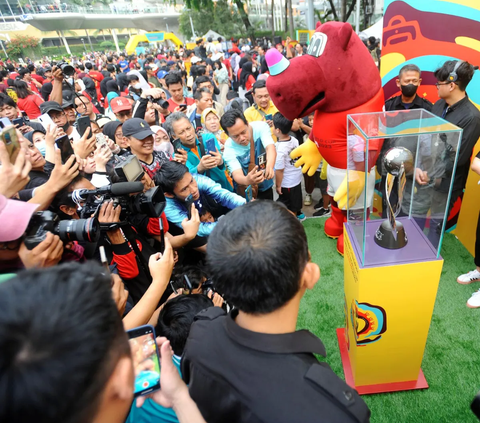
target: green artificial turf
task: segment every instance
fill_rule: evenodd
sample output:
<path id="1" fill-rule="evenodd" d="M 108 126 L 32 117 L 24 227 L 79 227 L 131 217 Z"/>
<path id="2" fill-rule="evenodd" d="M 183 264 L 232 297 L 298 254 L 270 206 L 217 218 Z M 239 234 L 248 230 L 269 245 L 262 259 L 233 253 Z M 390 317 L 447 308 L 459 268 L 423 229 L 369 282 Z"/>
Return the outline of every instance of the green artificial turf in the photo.
<path id="1" fill-rule="evenodd" d="M 472 310 L 465 305 L 472 292 L 480 288 L 480 284 L 461 285 L 456 282 L 458 275 L 474 269 L 473 258 L 458 240 L 452 234 L 446 234 L 441 253 L 445 260 L 423 361 L 422 367 L 430 389 L 386 394 L 364 395 L 364 399 L 372 413 L 371 421 L 375 423 L 380 422 L 410 423 L 419 422 L 473 422 L 478 421 L 470 410 L 470 404 L 473 398 L 480 389 L 480 337 L 479 333 L 480 309 Z M 337 375 L 344 378 L 335 330 L 343 325 L 343 259 L 336 251 L 336 241 L 325 237 L 323 229 L 325 219 L 307 219 L 304 223 L 312 258 L 321 267 L 321 278 L 313 290 L 307 292 L 301 303 L 297 328 L 310 330 L 324 342 L 327 352 L 326 360 Z"/>

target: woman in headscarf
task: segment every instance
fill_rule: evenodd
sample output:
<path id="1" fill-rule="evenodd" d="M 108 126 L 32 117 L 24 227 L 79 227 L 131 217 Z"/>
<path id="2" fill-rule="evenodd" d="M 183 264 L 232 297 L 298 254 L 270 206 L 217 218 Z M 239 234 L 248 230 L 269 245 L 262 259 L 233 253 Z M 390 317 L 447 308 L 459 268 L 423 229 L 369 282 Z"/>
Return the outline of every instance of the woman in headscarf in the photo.
<path id="1" fill-rule="evenodd" d="M 94 81 L 90 78 L 88 77 L 84 77 L 83 80 L 84 86 L 85 84 L 85 89 L 82 94 L 88 97 L 91 102 L 93 106 L 93 111 L 97 114 L 102 113 L 103 115 L 104 111 L 104 107 L 99 103 L 97 96 L 97 93 Z"/>
<path id="2" fill-rule="evenodd" d="M 163 151 L 169 155 L 169 157 L 173 157 L 174 153 L 174 149 L 173 145 L 170 140 L 170 138 L 166 130 L 162 126 L 154 125 L 149 128 L 154 132 L 154 151 Z"/>
<path id="3" fill-rule="evenodd" d="M 220 119 L 217 111 L 213 108 L 208 108 L 203 111 L 201 118 L 201 122 L 203 126 L 205 133 L 211 133 L 215 136 L 220 146 L 223 152 L 225 142 L 228 138 L 228 136 L 222 128 L 220 124 Z"/>
<path id="4" fill-rule="evenodd" d="M 115 79 L 111 77 L 106 77 L 101 81 L 100 86 L 100 91 L 103 98 L 105 99 L 108 91 L 107 90 L 106 83 Z"/>
<path id="5" fill-rule="evenodd" d="M 128 148 L 129 145 L 126 139 L 123 135 L 122 128 L 122 123 L 118 121 L 112 121 L 107 123 L 103 127 L 103 134 L 107 136 L 117 144 L 123 151 Z"/>
<path id="6" fill-rule="evenodd" d="M 113 79 L 112 81 L 108 81 L 106 85 L 107 93 L 106 97 L 107 101 L 108 107 L 110 107 L 110 102 L 113 98 L 121 96 L 120 95 L 120 93 L 118 85 Z"/>
<path id="7" fill-rule="evenodd" d="M 150 89 L 150 85 L 148 83 L 145 79 L 143 75 L 137 70 L 135 70 L 133 69 L 126 74 L 129 75 L 135 75 L 138 77 L 139 83 L 139 87 L 144 91 Z"/>

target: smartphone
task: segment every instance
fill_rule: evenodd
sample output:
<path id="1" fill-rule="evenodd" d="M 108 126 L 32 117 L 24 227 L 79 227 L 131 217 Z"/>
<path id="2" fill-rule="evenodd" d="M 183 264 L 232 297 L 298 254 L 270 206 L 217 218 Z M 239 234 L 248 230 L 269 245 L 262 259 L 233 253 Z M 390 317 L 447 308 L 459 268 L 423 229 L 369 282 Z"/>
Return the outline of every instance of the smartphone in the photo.
<path id="1" fill-rule="evenodd" d="M 273 116 L 272 114 L 269 114 L 265 115 L 265 120 L 273 120 Z"/>
<path id="2" fill-rule="evenodd" d="M 215 153 L 217 151 L 214 138 L 210 138 L 205 141 L 205 149 L 207 154 L 209 154 L 211 152 Z"/>
<path id="3" fill-rule="evenodd" d="M 266 151 L 258 156 L 258 166 L 259 170 L 261 170 L 265 171 L 266 167 Z"/>
<path id="4" fill-rule="evenodd" d="M 61 153 L 62 163 L 65 164 L 67 160 L 72 156 L 70 155 L 74 155 L 74 151 L 69 138 L 68 135 L 64 135 L 59 138 L 55 140 L 55 142 L 57 146 L 61 151 Z"/>
<path id="5" fill-rule="evenodd" d="M 51 118 L 48 114 L 49 113 L 46 113 L 39 116 L 38 119 L 46 131 L 48 131 L 50 126 L 55 124 Z"/>
<path id="6" fill-rule="evenodd" d="M 182 148 L 183 150 L 183 147 L 181 143 L 180 139 L 176 139 L 172 142 L 174 149 L 174 153 L 176 154 L 178 153 L 178 149 Z"/>
<path id="7" fill-rule="evenodd" d="M 253 198 L 252 187 L 250 184 L 245 190 L 245 195 L 246 201 L 247 203 L 252 201 Z"/>
<path id="8" fill-rule="evenodd" d="M 96 144 L 97 148 L 109 147 L 108 146 L 108 144 L 104 134 L 100 133 L 95 135 L 96 140 Z"/>
<path id="9" fill-rule="evenodd" d="M 90 117 L 88 116 L 82 116 L 78 118 L 77 118 L 76 122 L 77 126 L 77 131 L 79 132 L 80 136 L 83 136 L 88 127 L 89 129 L 91 124 L 90 119 Z"/>
<path id="10" fill-rule="evenodd" d="M 160 363 L 158 351 L 155 338 L 155 332 L 153 326 L 149 325 L 144 325 L 127 331 L 129 339 L 135 374 L 134 391 L 134 397 L 147 394 L 160 389 Z"/>
<path id="11" fill-rule="evenodd" d="M 187 104 L 182 104 L 179 106 L 179 110 L 182 111 L 186 111 L 187 109 Z"/>
<path id="12" fill-rule="evenodd" d="M 22 117 L 14 119 L 12 123 L 13 123 L 14 127 L 15 126 L 21 127 L 25 125 L 25 119 Z"/>
<path id="13" fill-rule="evenodd" d="M 194 202 L 193 197 L 191 194 L 185 199 L 185 205 L 187 209 L 188 219 L 191 219 L 191 206 Z"/>
<path id="14" fill-rule="evenodd" d="M 18 138 L 16 130 L 12 125 L 3 128 L 1 134 L 1 139 L 5 145 L 10 158 L 10 161 L 13 165 L 15 162 L 21 147 Z"/>

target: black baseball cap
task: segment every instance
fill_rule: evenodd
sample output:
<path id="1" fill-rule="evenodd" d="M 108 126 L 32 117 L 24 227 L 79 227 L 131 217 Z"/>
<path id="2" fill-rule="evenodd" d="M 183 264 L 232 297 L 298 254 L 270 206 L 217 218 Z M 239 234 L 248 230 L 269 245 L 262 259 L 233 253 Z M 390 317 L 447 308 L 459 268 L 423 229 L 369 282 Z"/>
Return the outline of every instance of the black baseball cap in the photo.
<path id="1" fill-rule="evenodd" d="M 146 121 L 140 118 L 131 118 L 123 123 L 122 128 L 123 136 L 133 136 L 141 141 L 151 135 L 154 135 L 154 132 L 150 128 L 150 127 Z"/>
<path id="2" fill-rule="evenodd" d="M 75 106 L 73 102 L 71 101 L 73 100 L 66 100 L 64 99 L 62 103 L 62 109 L 67 109 L 65 108 L 74 107 L 75 109 Z"/>
<path id="3" fill-rule="evenodd" d="M 40 105 L 40 112 L 43 114 L 51 112 L 49 111 L 54 111 L 63 112 L 62 106 L 57 102 L 55 101 L 46 101 Z"/>

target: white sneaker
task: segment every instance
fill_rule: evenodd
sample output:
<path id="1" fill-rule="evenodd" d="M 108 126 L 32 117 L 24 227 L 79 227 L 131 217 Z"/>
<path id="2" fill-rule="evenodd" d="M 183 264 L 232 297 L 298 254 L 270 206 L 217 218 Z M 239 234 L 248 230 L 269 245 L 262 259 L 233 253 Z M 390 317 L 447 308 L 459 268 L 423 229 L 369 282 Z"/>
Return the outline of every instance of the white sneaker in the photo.
<path id="1" fill-rule="evenodd" d="M 469 283 L 480 281 L 480 272 L 476 269 L 472 271 L 471 271 L 466 274 L 461 275 L 457 278 L 457 282 L 460 284 L 471 284 Z"/>
<path id="2" fill-rule="evenodd" d="M 480 308 L 480 290 L 475 292 L 474 292 L 470 298 L 466 303 L 467 307 L 472 308 Z"/>
<path id="3" fill-rule="evenodd" d="M 311 194 L 306 194 L 304 201 L 304 205 L 307 206 L 313 205 L 312 204 L 312 198 Z"/>

